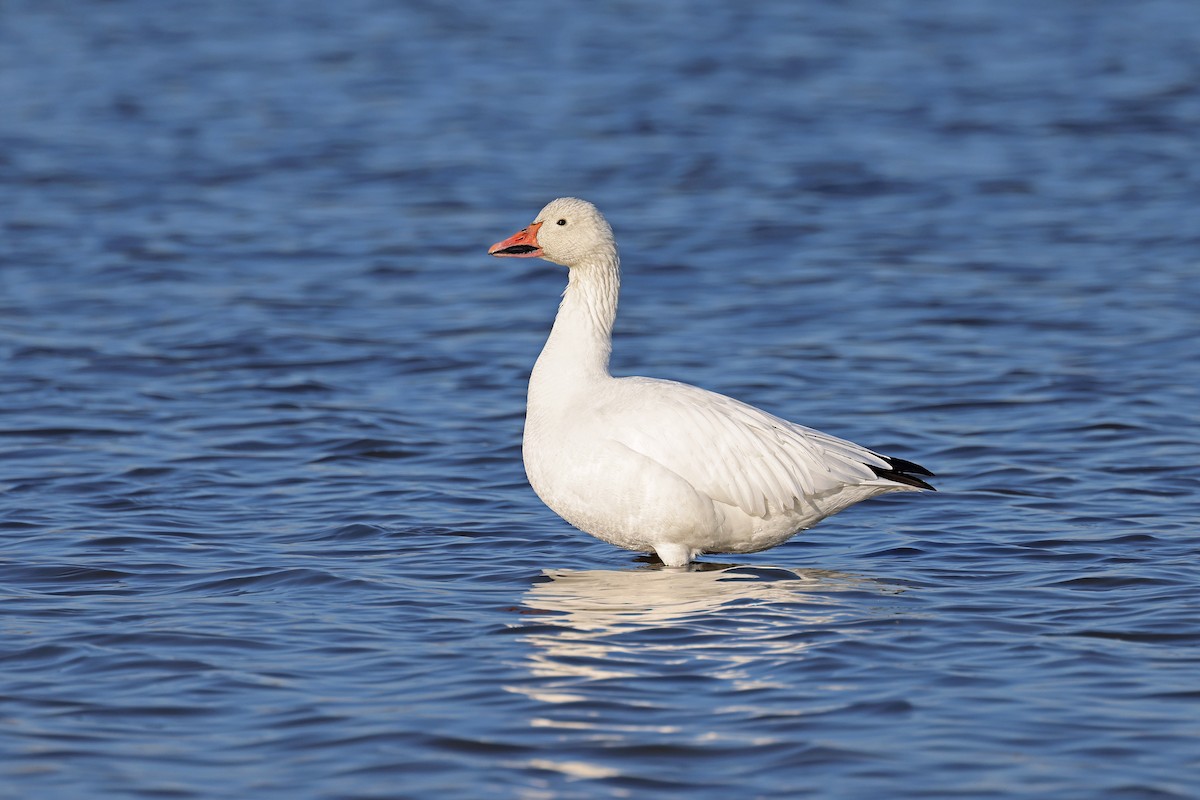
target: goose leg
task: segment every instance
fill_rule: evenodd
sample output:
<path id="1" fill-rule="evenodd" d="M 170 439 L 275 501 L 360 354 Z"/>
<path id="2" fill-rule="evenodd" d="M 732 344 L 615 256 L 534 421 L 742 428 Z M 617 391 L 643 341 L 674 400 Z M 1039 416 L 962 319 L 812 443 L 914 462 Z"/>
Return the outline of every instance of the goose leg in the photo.
<path id="1" fill-rule="evenodd" d="M 655 552 L 666 566 L 679 567 L 689 564 L 698 554 L 685 545 L 676 543 L 661 543 L 654 546 Z"/>

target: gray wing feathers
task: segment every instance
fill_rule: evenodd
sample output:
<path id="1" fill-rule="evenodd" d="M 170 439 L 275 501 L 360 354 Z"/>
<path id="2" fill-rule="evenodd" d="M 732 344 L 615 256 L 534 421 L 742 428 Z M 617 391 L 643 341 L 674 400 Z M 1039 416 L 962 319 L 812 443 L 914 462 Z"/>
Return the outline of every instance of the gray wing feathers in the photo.
<path id="1" fill-rule="evenodd" d="M 684 384 L 640 378 L 622 379 L 637 396 L 640 423 L 636 429 L 616 429 L 612 438 L 662 464 L 717 501 L 738 507 L 753 516 L 762 517 L 774 512 L 791 510 L 807 499 L 851 485 L 877 480 L 870 466 L 887 467 L 887 462 L 875 453 L 850 442 L 794 424 L 727 397 Z"/>

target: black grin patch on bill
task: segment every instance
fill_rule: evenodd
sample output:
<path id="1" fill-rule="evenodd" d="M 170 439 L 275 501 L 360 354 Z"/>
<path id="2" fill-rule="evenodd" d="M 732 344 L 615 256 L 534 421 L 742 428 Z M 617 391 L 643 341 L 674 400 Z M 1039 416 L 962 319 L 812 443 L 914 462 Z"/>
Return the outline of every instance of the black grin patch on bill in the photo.
<path id="1" fill-rule="evenodd" d="M 500 254 L 517 255 L 531 253 L 537 251 L 539 248 L 530 245 L 522 244 L 517 244 L 497 251 L 493 254 Z"/>

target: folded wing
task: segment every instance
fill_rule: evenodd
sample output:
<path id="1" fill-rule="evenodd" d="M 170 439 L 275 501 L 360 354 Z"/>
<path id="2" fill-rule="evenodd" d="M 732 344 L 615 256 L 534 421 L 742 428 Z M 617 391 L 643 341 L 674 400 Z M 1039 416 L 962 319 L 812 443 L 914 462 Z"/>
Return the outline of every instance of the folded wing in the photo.
<path id="1" fill-rule="evenodd" d="M 645 378 L 624 378 L 619 405 L 636 402 L 637 414 L 614 414 L 610 437 L 678 474 L 699 491 L 720 502 L 735 506 L 756 518 L 790 510 L 805 502 L 857 484 L 924 486 L 894 480 L 888 473 L 896 474 L 896 461 L 850 442 L 787 421 L 730 398 L 686 384 Z"/>

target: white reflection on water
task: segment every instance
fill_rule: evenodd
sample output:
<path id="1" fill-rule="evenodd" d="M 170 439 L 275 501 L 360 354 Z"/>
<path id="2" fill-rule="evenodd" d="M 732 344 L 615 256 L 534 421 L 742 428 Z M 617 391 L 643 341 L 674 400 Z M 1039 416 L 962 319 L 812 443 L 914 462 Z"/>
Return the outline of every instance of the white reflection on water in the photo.
<path id="1" fill-rule="evenodd" d="M 855 609 L 839 601 L 838 595 L 847 591 L 894 592 L 864 578 L 822 570 L 794 571 L 782 568 L 734 566 L 699 570 L 547 570 L 523 599 L 527 609 L 546 613 L 549 627 L 532 629 L 523 637 L 532 647 L 527 668 L 537 677 L 590 681 L 651 676 L 656 667 L 675 668 L 734 681 L 739 689 L 755 688 L 741 667 L 749 662 L 781 656 L 800 658 L 813 642 L 801 635 L 805 629 L 836 627 L 838 621 L 861 616 L 861 607 Z M 517 689 L 551 703 L 581 699 L 574 693 L 548 689 L 568 681 Z M 694 660 L 692 671 L 684 665 Z"/>
<path id="2" fill-rule="evenodd" d="M 803 697 L 797 697 L 798 667 L 817 646 L 861 635 L 858 625 L 866 617 L 895 612 L 885 598 L 903 590 L 856 576 L 826 571 L 707 564 L 695 569 L 546 571 L 524 596 L 520 637 L 529 646 L 520 666 L 524 677 L 508 682 L 506 689 L 536 702 L 526 724 L 559 738 L 556 759 L 538 758 L 514 765 L 558 774 L 572 780 L 623 775 L 664 780 L 661 758 L 638 762 L 636 746 L 655 745 L 659 751 L 693 756 L 707 752 L 736 753 L 732 760 L 754 769 L 752 755 L 790 746 L 777 721 L 780 717 L 803 716 L 828 705 L 841 688 L 819 682 L 804 684 Z M 765 712 L 777 719 L 772 724 L 759 724 Z"/>

